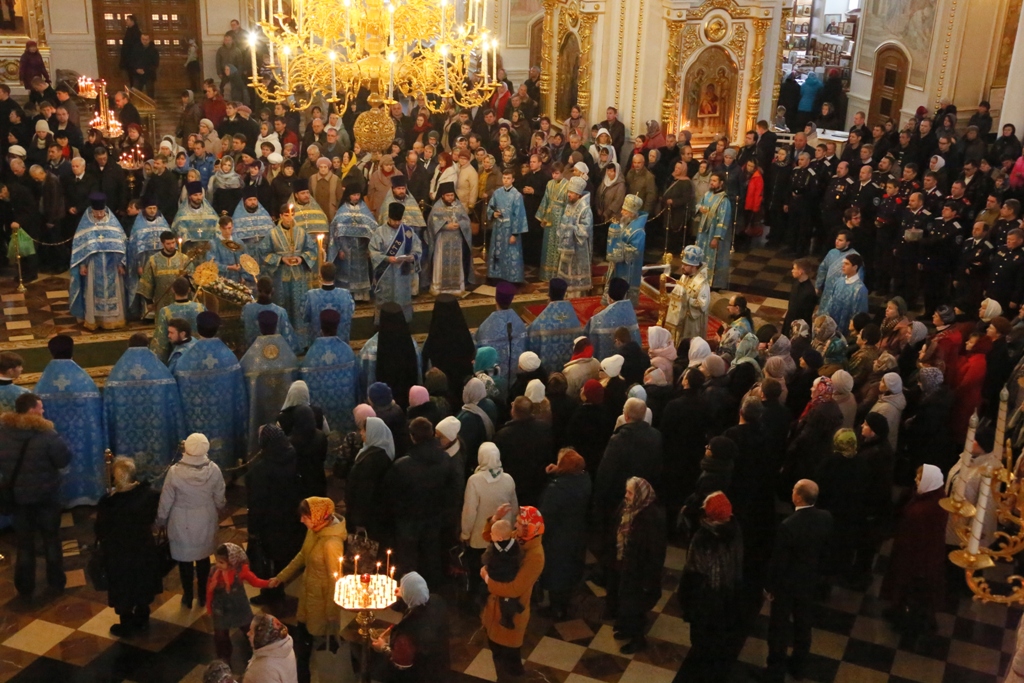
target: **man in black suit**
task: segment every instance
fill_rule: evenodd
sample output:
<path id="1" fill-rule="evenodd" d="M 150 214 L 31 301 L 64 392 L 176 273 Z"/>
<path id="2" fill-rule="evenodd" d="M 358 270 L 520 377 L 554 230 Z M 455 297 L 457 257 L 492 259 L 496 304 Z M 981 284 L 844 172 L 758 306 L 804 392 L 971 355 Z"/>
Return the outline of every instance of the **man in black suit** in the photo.
<path id="1" fill-rule="evenodd" d="M 756 149 L 756 156 L 759 166 L 763 173 L 767 173 L 775 156 L 777 141 L 777 135 L 769 130 L 768 122 L 764 120 L 759 120 L 756 125 L 757 138 Z"/>
<path id="2" fill-rule="evenodd" d="M 795 484 L 791 497 L 796 511 L 781 523 L 777 531 L 774 551 L 769 567 L 765 595 L 771 604 L 768 638 L 769 651 L 764 681 L 783 683 L 787 667 L 793 678 L 802 679 L 802 669 L 811 646 L 811 611 L 814 594 L 818 584 L 818 569 L 820 558 L 832 533 L 833 521 L 829 512 L 815 508 L 819 490 L 817 483 L 803 478 Z M 787 659 L 787 649 L 789 624 L 792 618 L 793 653 Z"/>

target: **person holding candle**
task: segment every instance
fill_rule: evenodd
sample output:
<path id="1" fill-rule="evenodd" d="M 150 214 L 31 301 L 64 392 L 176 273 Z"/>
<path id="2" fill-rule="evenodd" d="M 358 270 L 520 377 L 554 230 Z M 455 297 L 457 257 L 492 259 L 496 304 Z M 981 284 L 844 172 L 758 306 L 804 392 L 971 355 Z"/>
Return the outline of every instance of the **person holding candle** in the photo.
<path id="1" fill-rule="evenodd" d="M 383 654 L 383 661 L 373 666 L 374 679 L 388 683 L 409 682 L 444 681 L 450 679 L 449 622 L 445 604 L 440 596 L 430 593 L 427 582 L 416 572 L 409 572 L 402 577 L 398 590 L 398 595 L 408 607 L 400 622 L 372 642 L 372 649 Z"/>
<path id="2" fill-rule="evenodd" d="M 945 596 L 946 560 L 945 532 L 948 514 L 940 507 L 939 502 L 945 495 L 943 476 L 940 468 L 926 463 L 918 469 L 916 480 L 916 492 L 904 508 L 895 535 L 888 569 L 881 587 L 880 597 L 891 601 L 892 606 L 883 613 L 884 617 L 899 628 L 916 632 L 935 628 L 935 612 L 942 605 Z"/>
<path id="3" fill-rule="evenodd" d="M 274 588 L 292 580 L 300 571 L 304 570 L 303 591 L 300 595 L 296 618 L 298 623 L 294 632 L 298 683 L 309 683 L 311 675 L 309 665 L 314 638 L 327 638 L 331 652 L 337 651 L 340 625 L 340 608 L 333 600 L 337 569 L 337 558 L 343 557 L 347 530 L 344 518 L 336 515 L 334 503 L 329 498 L 311 497 L 300 502 L 298 513 L 307 531 L 301 550 L 288 565 L 269 581 L 269 587 Z"/>

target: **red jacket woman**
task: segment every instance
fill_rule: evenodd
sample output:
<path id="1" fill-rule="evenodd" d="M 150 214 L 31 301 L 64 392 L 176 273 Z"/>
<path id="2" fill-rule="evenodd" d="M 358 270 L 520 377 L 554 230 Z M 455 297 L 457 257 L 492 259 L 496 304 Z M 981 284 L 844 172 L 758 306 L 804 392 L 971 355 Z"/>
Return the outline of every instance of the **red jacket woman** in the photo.
<path id="1" fill-rule="evenodd" d="M 951 416 L 952 432 L 955 443 L 959 444 L 965 441 L 969 423 L 971 416 L 980 405 L 982 397 L 982 389 L 987 369 L 987 354 L 992 346 L 992 341 L 986 335 L 968 338 L 965 356 L 960 358 L 956 372 L 953 376 L 954 404 Z"/>
<path id="2" fill-rule="evenodd" d="M 764 189 L 764 183 L 762 173 L 752 162 L 748 161 L 747 166 L 748 174 L 750 171 L 750 167 L 754 166 L 752 173 L 749 177 L 746 192 L 744 203 L 744 209 L 749 212 L 756 213 L 760 213 L 762 205 Z"/>

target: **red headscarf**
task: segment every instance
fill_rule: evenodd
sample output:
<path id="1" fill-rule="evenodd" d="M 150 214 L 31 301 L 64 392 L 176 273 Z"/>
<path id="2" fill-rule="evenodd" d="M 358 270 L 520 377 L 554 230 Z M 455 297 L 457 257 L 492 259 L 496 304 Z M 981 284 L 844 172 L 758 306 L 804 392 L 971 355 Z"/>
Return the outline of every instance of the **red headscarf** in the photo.
<path id="1" fill-rule="evenodd" d="M 544 534 L 545 528 L 543 518 L 537 508 L 530 506 L 520 506 L 517 522 L 518 539 L 520 543 L 524 543 Z"/>

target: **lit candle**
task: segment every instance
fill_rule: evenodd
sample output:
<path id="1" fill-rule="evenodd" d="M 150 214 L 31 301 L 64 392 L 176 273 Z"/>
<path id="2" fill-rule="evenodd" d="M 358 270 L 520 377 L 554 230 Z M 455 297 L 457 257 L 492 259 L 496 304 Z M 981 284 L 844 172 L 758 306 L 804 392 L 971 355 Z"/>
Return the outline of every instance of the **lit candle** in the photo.
<path id="1" fill-rule="evenodd" d="M 444 75 L 445 89 L 446 94 L 449 90 L 449 84 L 448 63 L 447 59 L 448 49 L 447 45 L 442 44 L 440 47 L 440 54 L 442 55 Z"/>
<path id="2" fill-rule="evenodd" d="M 975 556 L 979 554 L 981 538 L 988 505 L 990 500 L 992 479 L 990 474 L 986 473 L 982 478 L 981 481 L 975 515 L 972 520 L 967 550 L 970 555 Z"/>
<path id="3" fill-rule="evenodd" d="M 289 81 L 288 66 L 290 51 L 290 46 L 286 45 L 282 51 L 282 66 L 283 86 L 286 93 L 289 89 Z"/>
<path id="4" fill-rule="evenodd" d="M 493 79 L 497 84 L 497 52 L 498 42 L 497 38 L 493 38 L 491 43 L 492 47 L 492 57 Z"/>
<path id="5" fill-rule="evenodd" d="M 387 9 L 389 14 L 390 36 L 390 47 L 394 48 L 395 44 L 395 25 L 394 21 L 395 7 L 392 2 L 387 2 Z"/>
<path id="6" fill-rule="evenodd" d="M 329 58 L 331 63 L 332 85 L 332 100 L 337 98 L 336 66 L 336 53 L 333 51 L 329 51 Z"/>
<path id="7" fill-rule="evenodd" d="M 343 556 L 339 558 L 339 574 L 342 578 L 344 576 L 343 567 L 343 560 L 344 560 Z"/>
<path id="8" fill-rule="evenodd" d="M 382 564 L 379 560 L 376 564 L 376 574 L 379 575 L 380 573 L 381 564 Z"/>
<path id="9" fill-rule="evenodd" d="M 394 100 L 394 67 L 396 56 L 392 50 L 388 55 L 389 67 L 389 87 L 388 94 L 389 100 Z"/>
<path id="10" fill-rule="evenodd" d="M 360 556 L 359 555 L 355 555 L 354 560 L 354 573 L 357 577 L 358 575 L 358 561 Z"/>
<path id="11" fill-rule="evenodd" d="M 487 0 L 481 0 L 479 24 L 482 28 L 486 23 L 486 18 Z"/>
<path id="12" fill-rule="evenodd" d="M 391 549 L 388 549 L 386 553 L 386 572 L 390 572 L 390 559 L 392 551 Z"/>
<path id="13" fill-rule="evenodd" d="M 277 14 L 279 15 L 283 15 L 282 0 L 277 0 Z"/>
<path id="14" fill-rule="evenodd" d="M 182 248 L 182 238 L 180 237 L 177 238 L 179 252 Z"/>
<path id="15" fill-rule="evenodd" d="M 256 79 L 258 71 L 257 66 L 256 46 L 257 44 L 257 35 L 255 31 L 250 33 L 251 62 L 253 79 Z"/>
<path id="16" fill-rule="evenodd" d="M 391 567 L 390 572 L 390 576 L 393 581 L 393 579 L 395 571 L 395 567 Z"/>

